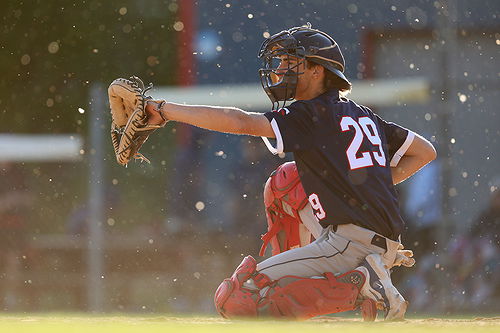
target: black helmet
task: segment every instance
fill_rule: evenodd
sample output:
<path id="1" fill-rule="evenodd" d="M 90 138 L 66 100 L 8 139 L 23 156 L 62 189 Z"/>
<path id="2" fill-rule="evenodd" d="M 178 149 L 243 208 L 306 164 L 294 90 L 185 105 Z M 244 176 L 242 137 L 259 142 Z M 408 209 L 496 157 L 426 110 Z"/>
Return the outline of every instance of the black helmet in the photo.
<path id="1" fill-rule="evenodd" d="M 329 35 L 319 30 L 312 29 L 309 22 L 307 26 L 297 27 L 282 31 L 266 39 L 261 46 L 258 57 L 263 59 L 264 63 L 264 67 L 259 70 L 261 81 L 263 88 L 273 103 L 285 102 L 294 99 L 298 77 L 302 73 L 294 72 L 290 68 L 282 75 L 279 81 L 276 72 L 279 65 L 272 61 L 283 55 L 289 55 L 316 63 L 324 67 L 345 82 L 350 83 L 344 75 L 345 63 L 344 58 L 338 45 Z"/>

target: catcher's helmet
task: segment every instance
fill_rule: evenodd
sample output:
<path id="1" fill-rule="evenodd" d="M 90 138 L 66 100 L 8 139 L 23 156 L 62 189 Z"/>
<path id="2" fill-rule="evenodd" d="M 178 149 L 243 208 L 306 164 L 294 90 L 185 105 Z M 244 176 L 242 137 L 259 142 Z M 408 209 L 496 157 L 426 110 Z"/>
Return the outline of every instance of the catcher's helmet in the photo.
<path id="1" fill-rule="evenodd" d="M 322 66 L 342 80 L 349 83 L 344 74 L 345 64 L 344 58 L 338 45 L 328 34 L 316 29 L 312 29 L 310 24 L 302 27 L 294 27 L 280 32 L 266 39 L 261 46 L 258 57 L 263 59 L 265 67 L 258 70 L 263 88 L 273 103 L 290 101 L 295 97 L 295 93 L 298 77 L 301 73 L 292 71 L 290 66 L 285 73 L 281 72 L 278 76 L 277 71 L 279 64 L 279 58 L 285 56 L 293 56 L 303 60 L 298 62 L 301 63 L 305 59 L 318 64 Z"/>

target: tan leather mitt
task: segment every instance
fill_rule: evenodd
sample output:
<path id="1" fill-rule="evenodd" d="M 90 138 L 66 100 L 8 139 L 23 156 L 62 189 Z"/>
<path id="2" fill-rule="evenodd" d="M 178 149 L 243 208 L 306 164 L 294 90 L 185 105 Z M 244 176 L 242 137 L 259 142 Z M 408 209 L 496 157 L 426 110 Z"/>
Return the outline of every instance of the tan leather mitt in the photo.
<path id="1" fill-rule="evenodd" d="M 163 118 L 159 112 L 147 112 L 146 108 L 151 107 L 159 110 L 163 101 L 153 101 L 151 97 L 144 95 L 148 90 L 152 88 L 152 84 L 145 88 L 143 81 L 137 77 L 133 76 L 128 79 L 118 78 L 111 83 L 108 89 L 109 102 L 112 116 L 111 131 L 111 137 L 116 156 L 117 162 L 122 165 L 126 165 L 132 158 L 148 162 L 150 161 L 143 155 L 139 151 L 151 133 L 165 125 L 167 120 Z"/>

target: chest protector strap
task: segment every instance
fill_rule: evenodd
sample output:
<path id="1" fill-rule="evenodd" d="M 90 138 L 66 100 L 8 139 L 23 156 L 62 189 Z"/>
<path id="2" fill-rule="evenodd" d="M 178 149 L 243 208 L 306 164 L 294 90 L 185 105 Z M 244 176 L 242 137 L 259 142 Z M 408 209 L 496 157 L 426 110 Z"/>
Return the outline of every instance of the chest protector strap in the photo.
<path id="1" fill-rule="evenodd" d="M 264 201 L 268 226 L 268 232 L 261 236 L 263 243 L 259 253 L 260 256 L 264 256 L 266 247 L 270 242 L 272 249 L 272 256 L 293 248 L 301 247 L 300 236 L 301 231 L 307 228 L 300 228 L 301 222 L 298 212 L 306 206 L 308 201 L 299 177 L 298 171 L 295 162 L 287 162 L 278 167 L 267 180 L 264 190 Z M 281 244 L 277 236 L 280 231 L 283 231 L 284 237 Z"/>

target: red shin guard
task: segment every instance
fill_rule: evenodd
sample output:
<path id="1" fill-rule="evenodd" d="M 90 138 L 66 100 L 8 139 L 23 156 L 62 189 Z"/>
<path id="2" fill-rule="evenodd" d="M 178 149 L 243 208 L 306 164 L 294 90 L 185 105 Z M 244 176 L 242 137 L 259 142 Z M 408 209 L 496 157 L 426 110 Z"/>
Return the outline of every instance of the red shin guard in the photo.
<path id="1" fill-rule="evenodd" d="M 237 268 L 230 279 L 225 279 L 218 288 L 215 294 L 214 301 L 216 309 L 224 318 L 245 317 L 253 317 L 257 316 L 257 304 L 258 294 L 252 292 L 242 287 L 244 282 L 248 280 L 252 274 L 256 273 L 256 262 L 254 258 L 248 255 Z"/>
<path id="2" fill-rule="evenodd" d="M 256 260 L 252 257 L 247 255 L 229 279 L 225 279 L 217 289 L 214 300 L 217 311 L 225 318 L 267 316 L 283 318 L 306 319 L 321 315 L 354 310 L 359 304 L 358 294 L 365 281 L 365 277 L 361 272 L 354 270 L 337 277 L 330 273 L 325 273 L 322 277 L 314 278 L 305 278 L 293 276 L 286 276 L 276 281 L 272 281 L 264 274 L 256 272 Z M 376 308 L 374 303 L 364 299 L 361 304 L 362 315 L 365 321 L 373 321 L 376 317 Z M 244 287 L 244 283 L 252 278 L 257 289 L 251 290 Z M 270 287 L 262 298 L 259 293 L 265 287 Z"/>
<path id="3" fill-rule="evenodd" d="M 355 284 L 351 283 L 340 282 L 332 273 L 325 273 L 323 278 L 304 278 L 292 276 L 286 276 L 278 280 L 276 284 L 271 288 L 263 299 L 259 302 L 258 309 L 259 315 L 264 316 L 283 317 L 301 319 L 306 319 L 321 315 L 347 311 L 355 309 L 359 290 Z M 349 274 L 355 274 L 357 279 L 364 281 L 364 276 L 356 270 Z"/>

